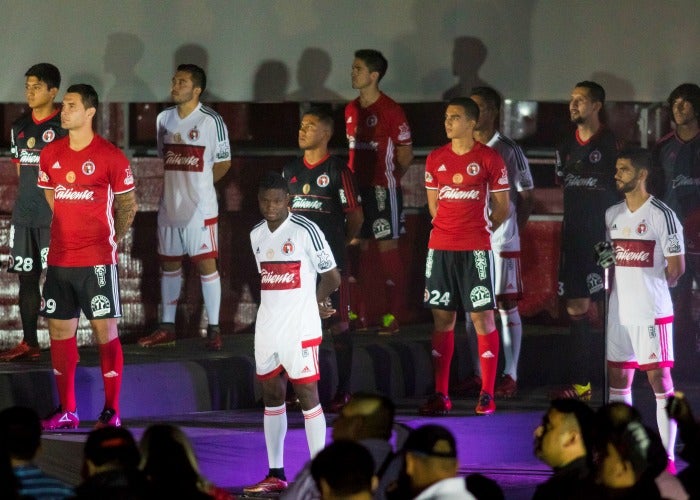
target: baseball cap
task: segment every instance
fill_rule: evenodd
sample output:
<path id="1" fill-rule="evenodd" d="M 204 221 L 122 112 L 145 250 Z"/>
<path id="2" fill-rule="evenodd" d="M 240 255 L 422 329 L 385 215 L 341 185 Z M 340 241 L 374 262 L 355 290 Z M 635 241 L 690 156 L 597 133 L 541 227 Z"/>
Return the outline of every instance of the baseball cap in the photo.
<path id="1" fill-rule="evenodd" d="M 454 435 L 446 428 L 439 425 L 428 424 L 417 428 L 408 435 L 403 450 L 428 456 L 447 458 L 457 458 L 456 445 Z"/>

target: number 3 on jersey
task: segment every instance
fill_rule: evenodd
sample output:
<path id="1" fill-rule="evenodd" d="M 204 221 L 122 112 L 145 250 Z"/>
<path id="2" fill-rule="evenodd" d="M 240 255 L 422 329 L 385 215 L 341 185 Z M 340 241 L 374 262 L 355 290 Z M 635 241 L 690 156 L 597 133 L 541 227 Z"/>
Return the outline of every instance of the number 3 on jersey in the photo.
<path id="1" fill-rule="evenodd" d="M 446 292 L 441 294 L 441 292 L 437 290 L 432 290 L 430 291 L 426 289 L 424 299 L 424 301 L 432 305 L 439 306 L 439 305 L 448 306 L 450 303 L 450 292 Z"/>

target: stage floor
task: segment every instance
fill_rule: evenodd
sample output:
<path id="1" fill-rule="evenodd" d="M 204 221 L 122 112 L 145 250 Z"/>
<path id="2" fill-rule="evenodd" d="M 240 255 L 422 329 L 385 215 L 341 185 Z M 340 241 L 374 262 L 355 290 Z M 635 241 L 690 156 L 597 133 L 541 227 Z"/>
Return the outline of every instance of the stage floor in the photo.
<path id="1" fill-rule="evenodd" d="M 474 416 L 475 398 L 453 398 L 454 408 L 448 417 L 424 418 L 417 416 L 416 409 L 430 392 L 432 384 L 430 357 L 430 324 L 401 329 L 398 335 L 383 338 L 373 333 L 357 334 L 352 381 L 353 390 L 377 391 L 392 396 L 398 407 L 397 422 L 413 427 L 430 422 L 442 424 L 450 428 L 457 438 L 461 474 L 479 472 L 497 480 L 509 499 L 530 498 L 536 485 L 546 479 L 550 472 L 532 453 L 533 433 L 548 405 L 547 393 L 551 387 L 564 382 L 566 328 L 526 326 L 522 352 L 518 396 L 509 400 L 497 400 L 497 413 L 488 417 Z M 204 352 L 201 339 L 180 340 L 174 348 L 142 349 L 126 340 L 124 347 L 126 364 L 121 401 L 123 422 L 139 440 L 149 423 L 170 422 L 182 427 L 193 443 L 203 475 L 216 484 L 239 494 L 243 486 L 257 482 L 268 472 L 262 424 L 262 408 L 252 360 L 252 334 L 238 334 L 226 337 L 224 352 L 215 353 Z M 82 447 L 102 404 L 102 385 L 95 348 L 83 348 L 77 377 L 78 409 L 83 420 L 78 431 L 44 434 L 40 463 L 45 470 L 73 484 L 79 483 Z M 41 413 L 47 413 L 56 402 L 48 352 L 43 352 L 39 363 L 5 363 L 0 366 L 0 409 L 15 404 L 31 406 Z M 290 480 L 309 458 L 301 412 L 289 410 L 289 427 L 285 449 L 285 469 Z M 700 408 L 700 387 L 691 357 L 674 371 L 677 388 L 684 391 L 695 408 Z M 324 339 L 321 351 L 322 382 L 320 386 L 322 401 L 332 398 L 337 377 L 330 339 Z M 634 398 L 647 423 L 653 426 L 655 421 L 655 399 L 643 374 L 638 374 L 633 390 Z M 470 373 L 466 334 L 458 329 L 452 375 L 453 384 Z M 602 391 L 595 386 L 592 404 L 595 408 L 602 403 Z M 329 428 L 335 415 L 326 414 Z"/>

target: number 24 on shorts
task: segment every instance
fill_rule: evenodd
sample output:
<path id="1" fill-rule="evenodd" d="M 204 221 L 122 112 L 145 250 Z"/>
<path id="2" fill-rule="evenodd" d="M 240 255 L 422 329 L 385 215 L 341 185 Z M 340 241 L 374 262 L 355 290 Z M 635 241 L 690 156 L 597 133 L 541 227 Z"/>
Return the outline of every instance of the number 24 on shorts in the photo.
<path id="1" fill-rule="evenodd" d="M 438 306 L 439 305 L 448 306 L 450 303 L 450 292 L 441 293 L 440 291 L 436 290 L 429 291 L 426 289 L 424 297 L 424 301 L 432 305 Z"/>

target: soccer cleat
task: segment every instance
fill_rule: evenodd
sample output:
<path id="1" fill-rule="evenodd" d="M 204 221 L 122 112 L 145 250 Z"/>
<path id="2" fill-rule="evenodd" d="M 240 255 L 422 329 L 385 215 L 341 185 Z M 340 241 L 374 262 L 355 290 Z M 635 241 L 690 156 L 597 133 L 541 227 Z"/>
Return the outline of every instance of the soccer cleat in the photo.
<path id="1" fill-rule="evenodd" d="M 668 473 L 675 476 L 677 473 L 676 465 L 675 464 L 675 460 L 668 459 L 666 470 Z"/>
<path id="2" fill-rule="evenodd" d="M 475 409 L 475 413 L 478 415 L 490 415 L 494 413 L 496 409 L 496 406 L 493 397 L 487 392 L 482 390 L 479 397 L 478 403 Z"/>
<path id="3" fill-rule="evenodd" d="M 246 494 L 277 493 L 284 491 L 288 486 L 288 482 L 273 476 L 268 476 L 254 485 L 243 488 L 243 493 Z"/>
<path id="4" fill-rule="evenodd" d="M 205 343 L 206 349 L 210 351 L 221 351 L 223 348 L 223 339 L 218 325 L 214 326 L 210 325 L 207 328 L 207 339 Z"/>
<path id="5" fill-rule="evenodd" d="M 479 375 L 473 374 L 466 379 L 458 383 L 450 392 L 456 395 L 465 396 L 478 396 L 481 390 L 482 386 L 482 380 Z"/>
<path id="6" fill-rule="evenodd" d="M 436 393 L 428 398 L 427 402 L 420 406 L 418 410 L 418 413 L 423 416 L 445 416 L 452 408 L 452 404 L 449 397 L 441 393 Z"/>
<path id="7" fill-rule="evenodd" d="M 398 322 L 396 318 L 393 314 L 389 313 L 382 316 L 382 326 L 379 328 L 378 333 L 380 335 L 391 335 L 395 334 L 399 332 L 399 326 Z"/>
<path id="8" fill-rule="evenodd" d="M 33 347 L 29 345 L 23 340 L 21 343 L 10 349 L 4 351 L 0 353 L 0 361 L 4 362 L 8 362 L 21 360 L 38 361 L 40 356 L 40 347 Z"/>
<path id="9" fill-rule="evenodd" d="M 352 311 L 349 311 L 348 316 L 350 323 L 350 331 L 367 331 L 368 329 L 366 322 L 366 319 L 362 316 L 360 316 Z"/>
<path id="10" fill-rule="evenodd" d="M 98 429 L 106 427 L 121 427 L 121 422 L 120 418 L 114 409 L 110 408 L 105 408 L 99 415 L 94 428 Z"/>
<path id="11" fill-rule="evenodd" d="M 345 391 L 337 391 L 335 395 L 331 401 L 330 401 L 325 409 L 326 412 L 331 413 L 339 413 L 346 404 L 347 404 L 351 397 L 351 394 Z"/>
<path id="12" fill-rule="evenodd" d="M 550 391 L 549 396 L 550 399 L 575 399 L 586 402 L 591 400 L 592 394 L 592 390 L 591 383 L 589 382 L 585 385 L 571 384 L 560 387 Z"/>
<path id="13" fill-rule="evenodd" d="M 507 374 L 501 377 L 495 389 L 494 394 L 496 397 L 503 398 L 507 399 L 516 396 L 517 392 L 517 382 L 509 375 Z"/>
<path id="14" fill-rule="evenodd" d="M 151 334 L 145 337 L 139 338 L 137 342 L 139 346 L 147 348 L 157 346 L 171 346 L 175 345 L 176 337 L 175 332 L 162 326 L 158 328 Z"/>
<path id="15" fill-rule="evenodd" d="M 44 431 L 67 429 L 76 429 L 79 425 L 79 418 L 77 412 L 64 411 L 60 405 L 49 415 L 49 416 L 41 421 L 41 426 Z"/>

